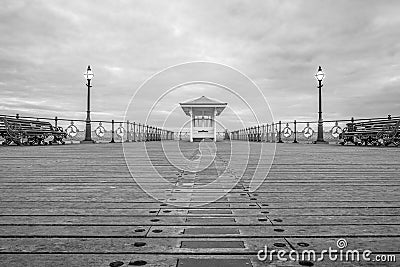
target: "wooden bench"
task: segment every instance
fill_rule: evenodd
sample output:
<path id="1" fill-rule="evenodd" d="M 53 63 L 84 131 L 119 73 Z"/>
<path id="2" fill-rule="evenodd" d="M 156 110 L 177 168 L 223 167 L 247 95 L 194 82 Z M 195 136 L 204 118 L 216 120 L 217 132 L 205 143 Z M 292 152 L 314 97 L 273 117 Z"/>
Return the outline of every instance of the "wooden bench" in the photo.
<path id="1" fill-rule="evenodd" d="M 5 139 L 2 145 L 9 145 L 13 143 L 19 145 L 44 145 L 56 143 L 64 144 L 66 143 L 62 140 L 68 135 L 63 131 L 62 127 L 54 127 L 48 122 L 41 121 L 37 120 L 32 120 L 15 118 L 7 117 L 0 117 L 0 136 Z"/>
<path id="2" fill-rule="evenodd" d="M 373 146 L 383 145 L 387 146 L 393 144 L 391 145 L 399 146 L 400 142 L 400 118 L 393 118 L 389 117 L 388 119 L 377 119 L 365 120 L 357 122 L 353 122 L 347 123 L 347 127 L 344 128 L 342 133 L 339 136 L 339 142 L 343 145 L 349 143 L 357 145 L 375 145 Z"/>

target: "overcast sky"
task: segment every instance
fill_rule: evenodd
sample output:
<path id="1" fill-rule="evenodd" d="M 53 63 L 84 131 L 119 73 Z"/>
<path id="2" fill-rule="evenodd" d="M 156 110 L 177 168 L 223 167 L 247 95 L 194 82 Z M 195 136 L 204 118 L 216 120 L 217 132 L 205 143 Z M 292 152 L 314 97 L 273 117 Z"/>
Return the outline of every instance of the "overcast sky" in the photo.
<path id="1" fill-rule="evenodd" d="M 317 120 L 318 102 L 318 89 L 314 76 L 320 64 L 326 74 L 323 90 L 323 110 L 325 119 L 395 115 L 400 115 L 400 1 L 308 1 L 214 1 L 139 1 L 135 0 L 117 1 L 34 1 L 1 0 L 0 13 L 0 113 L 84 119 L 86 107 L 86 89 L 83 73 L 89 63 L 95 74 L 92 91 L 92 119 L 122 119 L 131 98 L 140 85 L 156 73 L 170 66 L 192 61 L 207 61 L 230 66 L 248 76 L 260 89 L 267 99 L 275 120 Z M 231 128 L 232 114 L 237 114 L 235 102 L 223 89 L 208 85 L 185 86 L 166 99 L 159 112 L 166 112 L 175 108 L 177 117 L 166 126 L 174 127 L 186 119 L 184 113 L 175 105 L 188 99 L 205 95 L 230 104 L 225 115 L 221 114 L 221 121 Z M 160 86 L 138 95 L 135 106 L 128 109 L 130 120 L 143 121 L 147 112 L 141 103 L 153 103 L 174 84 L 172 80 L 164 89 Z M 244 87 L 234 89 L 252 105 L 257 114 L 269 113 L 267 106 L 257 103 L 261 95 L 255 90 L 248 90 Z"/>

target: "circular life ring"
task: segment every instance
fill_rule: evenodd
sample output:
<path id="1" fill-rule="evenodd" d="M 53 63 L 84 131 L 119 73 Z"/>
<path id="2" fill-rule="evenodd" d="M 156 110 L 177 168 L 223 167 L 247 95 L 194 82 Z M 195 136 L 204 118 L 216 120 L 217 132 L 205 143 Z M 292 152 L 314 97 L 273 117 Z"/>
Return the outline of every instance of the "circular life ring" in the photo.
<path id="1" fill-rule="evenodd" d="M 339 136 L 343 131 L 341 127 L 336 125 L 331 129 L 331 134 L 334 138 L 338 138 Z"/>
<path id="2" fill-rule="evenodd" d="M 66 132 L 69 137 L 75 137 L 77 134 L 79 130 L 78 129 L 74 124 L 69 125 L 66 129 Z"/>
<path id="3" fill-rule="evenodd" d="M 312 137 L 314 133 L 314 131 L 311 127 L 307 125 L 303 130 L 303 135 L 308 139 Z"/>
<path id="4" fill-rule="evenodd" d="M 121 126 L 117 128 L 116 133 L 118 136 L 122 138 L 124 135 L 125 129 Z"/>
<path id="5" fill-rule="evenodd" d="M 284 137 L 289 138 L 292 134 L 293 132 L 289 126 L 288 125 L 283 129 L 283 133 Z"/>
<path id="6" fill-rule="evenodd" d="M 101 124 L 100 122 L 100 125 L 96 128 L 95 133 L 97 136 L 101 138 L 104 137 L 106 131 L 105 129 Z"/>

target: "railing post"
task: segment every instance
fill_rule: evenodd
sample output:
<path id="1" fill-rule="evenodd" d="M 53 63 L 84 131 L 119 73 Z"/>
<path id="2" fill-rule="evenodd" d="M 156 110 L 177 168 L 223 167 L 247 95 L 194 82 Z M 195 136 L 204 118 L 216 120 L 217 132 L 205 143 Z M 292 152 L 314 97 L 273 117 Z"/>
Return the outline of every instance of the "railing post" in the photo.
<path id="1" fill-rule="evenodd" d="M 147 132 L 146 130 L 147 134 L 147 139 L 146 137 L 147 140 L 145 141 L 152 141 L 152 126 L 147 126 Z"/>
<path id="2" fill-rule="evenodd" d="M 250 127 L 249 130 L 249 137 L 250 141 L 254 141 L 252 139 L 252 127 Z"/>
<path id="3" fill-rule="evenodd" d="M 272 122 L 271 127 L 271 140 L 272 142 L 276 142 L 275 129 L 275 124 L 276 123 Z"/>
<path id="4" fill-rule="evenodd" d="M 297 122 L 298 121 L 294 120 L 294 139 L 293 143 L 298 143 L 297 138 Z"/>
<path id="5" fill-rule="evenodd" d="M 266 128 L 266 142 L 269 142 L 269 129 L 268 131 L 269 126 L 267 123 Z"/>
<path id="6" fill-rule="evenodd" d="M 56 116 L 54 120 L 55 122 L 55 128 L 58 129 L 58 117 Z"/>
<path id="7" fill-rule="evenodd" d="M 142 139 L 141 138 L 141 125 L 139 122 L 138 127 L 138 141 L 139 143 Z"/>
<path id="8" fill-rule="evenodd" d="M 19 119 L 20 117 L 20 115 L 18 114 L 16 114 L 16 119 Z"/>
<path id="9" fill-rule="evenodd" d="M 158 128 L 156 128 L 156 141 L 161 141 L 159 140 L 160 138 L 160 129 Z"/>
<path id="10" fill-rule="evenodd" d="M 126 142 L 130 142 L 129 135 L 130 137 L 130 129 L 129 131 L 130 125 L 129 121 L 128 119 L 126 123 L 127 131 L 126 133 L 127 137 Z"/>
<path id="11" fill-rule="evenodd" d="M 278 143 L 283 143 L 281 136 L 281 121 L 279 121 L 279 133 L 278 131 L 279 135 L 279 139 Z"/>
<path id="12" fill-rule="evenodd" d="M 258 124 L 257 129 L 257 142 L 260 142 L 261 140 L 260 127 Z"/>
<path id="13" fill-rule="evenodd" d="M 114 129 L 115 131 L 114 126 L 114 120 L 112 120 L 112 138 L 110 142 L 111 143 L 115 143 L 114 136 L 115 132 Z"/>
<path id="14" fill-rule="evenodd" d="M 133 142 L 136 142 L 136 125 L 134 121 L 133 126 Z"/>

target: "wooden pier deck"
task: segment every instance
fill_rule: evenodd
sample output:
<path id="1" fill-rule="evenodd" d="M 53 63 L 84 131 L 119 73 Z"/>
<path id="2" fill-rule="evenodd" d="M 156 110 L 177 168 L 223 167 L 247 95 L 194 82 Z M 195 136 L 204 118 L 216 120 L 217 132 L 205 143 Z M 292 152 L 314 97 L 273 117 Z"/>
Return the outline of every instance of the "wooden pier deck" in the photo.
<path id="1" fill-rule="evenodd" d="M 36 147 L 0 147 L 0 266 L 195 266 L 332 266 L 399 266 L 395 263 L 322 261 L 324 262 L 307 262 L 279 261 L 275 255 L 273 261 L 260 262 L 255 254 L 267 245 L 269 249 L 302 250 L 314 250 L 318 253 L 330 247 L 337 250 L 336 241 L 340 238 L 345 238 L 348 244 L 347 249 L 372 250 L 371 258 L 378 254 L 395 255 L 400 262 L 400 150 L 396 148 L 360 147 L 328 145 L 294 144 L 277 144 L 276 156 L 268 177 L 256 192 L 250 193 L 247 188 L 249 177 L 243 177 L 231 192 L 216 202 L 199 207 L 181 208 L 159 202 L 148 196 L 133 180 L 126 165 L 121 144 L 97 144 Z M 183 176 L 160 156 L 157 164 L 160 170 L 177 181 Z M 220 141 L 217 160 L 223 166 L 229 158 L 228 144 Z M 140 143 L 126 143 L 132 152 L 130 156 L 140 161 L 144 156 Z M 215 174 L 211 172 L 195 178 L 195 182 L 212 179 Z M 180 145 L 189 152 L 196 149 L 198 145 L 185 142 Z M 148 142 L 147 147 L 156 151 L 160 150 L 160 142 Z M 134 175 L 142 175 L 139 163 Z M 154 182 L 154 190 L 164 190 Z M 261 146 L 257 142 L 250 146 Z M 249 168 L 256 166 L 250 163 Z"/>

